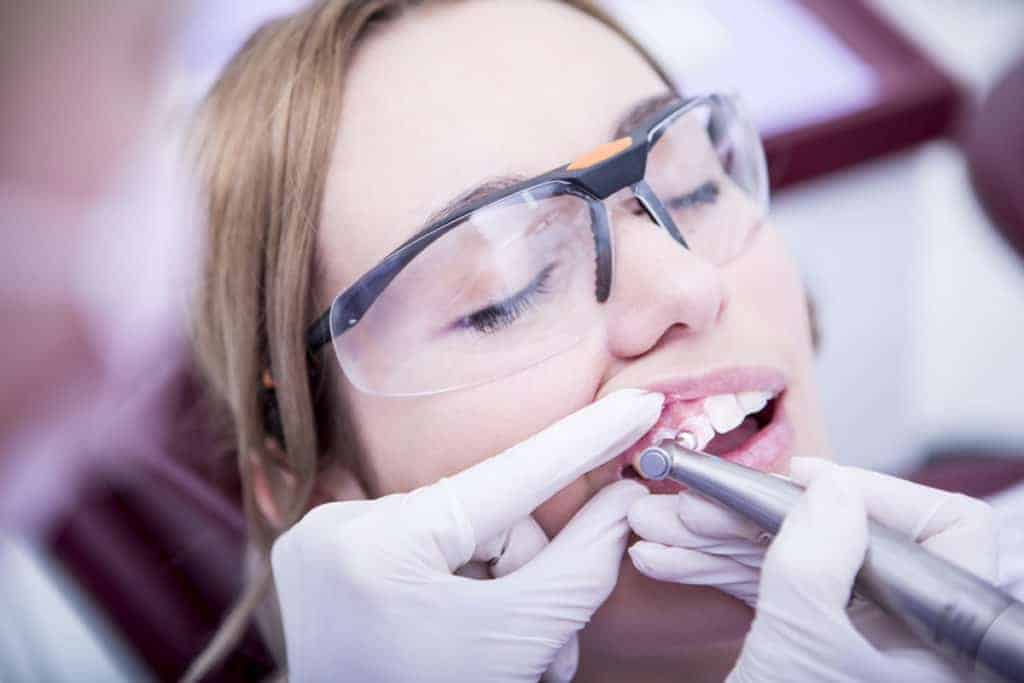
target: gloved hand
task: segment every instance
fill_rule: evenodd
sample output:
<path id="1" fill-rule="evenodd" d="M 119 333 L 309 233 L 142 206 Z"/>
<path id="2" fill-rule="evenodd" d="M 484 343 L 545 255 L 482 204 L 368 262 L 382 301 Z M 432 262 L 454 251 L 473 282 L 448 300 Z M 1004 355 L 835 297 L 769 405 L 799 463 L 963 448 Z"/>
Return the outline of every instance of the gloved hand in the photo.
<path id="1" fill-rule="evenodd" d="M 635 482 L 621 480 L 595 495 L 548 545 L 536 522 L 522 522 L 542 502 L 586 472 L 610 460 L 641 437 L 659 418 L 663 396 L 625 389 L 579 411 L 515 447 L 451 477 L 407 494 L 395 494 L 375 500 L 332 503 L 315 508 L 273 544 L 271 559 L 284 628 L 290 680 L 419 681 L 537 681 L 613 590 L 628 533 L 626 511 L 647 489 Z M 478 580 L 452 574 L 473 558 L 486 559 L 507 541 L 509 546 L 495 567 L 502 574 L 501 561 L 523 565 L 498 579 Z M 550 675 L 556 680 L 570 680 L 576 669 L 576 651 L 570 646 Z"/>
<path id="2" fill-rule="evenodd" d="M 628 520 L 635 533 L 643 539 L 633 544 L 628 551 L 634 565 L 642 573 L 654 579 L 691 585 L 712 586 L 747 603 L 751 608 L 756 607 L 761 567 L 770 536 L 742 517 L 698 495 L 686 492 L 672 495 L 652 495 L 638 501 L 629 511 Z"/>
<path id="3" fill-rule="evenodd" d="M 640 500 L 630 512 L 630 521 L 637 533 L 650 540 L 637 543 L 629 550 L 637 569 L 651 577 L 688 583 L 714 584 L 707 576 L 729 577 L 728 588 L 758 607 L 738 660 L 728 680 L 732 683 L 762 683 L 774 681 L 961 681 L 965 675 L 918 641 L 908 630 L 863 600 L 847 610 L 854 578 L 867 546 L 867 515 L 890 528 L 906 533 L 933 552 L 992 582 L 996 580 L 996 536 L 990 508 L 981 501 L 924 487 L 889 476 L 812 459 L 793 459 L 791 477 L 809 487 L 797 507 L 790 513 L 762 560 L 759 596 L 748 582 L 757 572 L 752 556 L 759 545 L 757 528 L 722 510 L 716 515 L 710 503 L 695 500 L 691 494 L 680 494 L 681 508 L 666 515 L 667 503 Z M 689 510 L 698 510 L 694 518 L 684 516 Z M 731 558 L 724 548 L 737 552 Z"/>

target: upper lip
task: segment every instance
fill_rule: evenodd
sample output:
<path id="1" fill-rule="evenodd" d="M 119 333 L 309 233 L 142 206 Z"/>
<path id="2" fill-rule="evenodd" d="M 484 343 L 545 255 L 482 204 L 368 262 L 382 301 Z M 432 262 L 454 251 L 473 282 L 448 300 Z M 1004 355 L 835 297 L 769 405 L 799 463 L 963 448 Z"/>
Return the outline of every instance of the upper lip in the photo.
<path id="1" fill-rule="evenodd" d="M 786 386 L 786 376 L 779 370 L 763 366 L 746 366 L 720 369 L 697 376 L 687 376 L 660 379 L 638 388 L 663 394 L 667 399 L 684 400 L 693 400 L 720 394 L 738 393 L 748 391 L 763 391 L 778 395 Z"/>
<path id="2" fill-rule="evenodd" d="M 666 399 L 662 412 L 663 417 L 672 402 L 702 399 L 709 396 L 750 391 L 763 391 L 778 395 L 786 388 L 787 383 L 785 375 L 777 369 L 765 366 L 735 366 L 714 370 L 698 376 L 664 376 L 640 387 L 634 384 L 613 387 L 609 386 L 597 398 L 607 394 L 622 386 L 630 386 L 664 394 Z M 657 428 L 657 422 L 650 430 L 628 447 L 617 457 L 586 475 L 600 487 L 618 479 L 624 466 L 630 464 L 629 453 L 639 444 L 650 438 L 652 431 Z"/>

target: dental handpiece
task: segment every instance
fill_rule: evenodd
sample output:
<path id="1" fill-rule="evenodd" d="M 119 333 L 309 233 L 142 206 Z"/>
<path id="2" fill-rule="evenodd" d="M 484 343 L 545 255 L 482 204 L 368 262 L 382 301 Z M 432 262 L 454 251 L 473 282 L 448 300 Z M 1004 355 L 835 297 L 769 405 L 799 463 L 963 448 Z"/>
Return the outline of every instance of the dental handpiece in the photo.
<path id="1" fill-rule="evenodd" d="M 866 598 L 903 623 L 927 645 L 946 654 L 970 670 L 995 680 L 1024 681 L 1024 605 L 993 585 L 943 559 L 904 536 L 869 519 L 869 546 L 853 587 L 855 595 Z M 665 440 L 641 453 L 634 464 L 643 478 L 657 480 L 668 478 L 698 492 L 745 517 L 770 534 L 776 534 L 789 510 L 795 505 L 804 489 L 784 477 L 766 474 L 687 447 L 688 440 Z"/>

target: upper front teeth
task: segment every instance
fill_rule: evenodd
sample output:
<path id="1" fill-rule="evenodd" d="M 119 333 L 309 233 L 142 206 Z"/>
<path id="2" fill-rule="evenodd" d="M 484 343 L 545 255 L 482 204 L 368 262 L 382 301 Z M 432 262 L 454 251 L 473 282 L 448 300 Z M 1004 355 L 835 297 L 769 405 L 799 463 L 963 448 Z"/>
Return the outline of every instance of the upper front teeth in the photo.
<path id="1" fill-rule="evenodd" d="M 736 394 L 727 394 L 708 396 L 702 403 L 703 413 L 691 416 L 684 421 L 681 430 L 693 434 L 696 439 L 698 450 L 703 448 L 718 434 L 723 434 L 739 426 L 747 415 L 756 413 L 763 409 L 773 395 L 771 392 L 753 391 Z"/>
<path id="2" fill-rule="evenodd" d="M 731 394 L 708 396 L 703 403 L 703 409 L 715 430 L 720 434 L 731 430 L 740 425 L 746 415 L 736 396 Z"/>
<path id="3" fill-rule="evenodd" d="M 744 411 L 748 414 L 753 414 L 763 409 L 772 396 L 770 392 L 753 391 L 749 392 L 743 392 L 736 394 L 737 400 Z"/>

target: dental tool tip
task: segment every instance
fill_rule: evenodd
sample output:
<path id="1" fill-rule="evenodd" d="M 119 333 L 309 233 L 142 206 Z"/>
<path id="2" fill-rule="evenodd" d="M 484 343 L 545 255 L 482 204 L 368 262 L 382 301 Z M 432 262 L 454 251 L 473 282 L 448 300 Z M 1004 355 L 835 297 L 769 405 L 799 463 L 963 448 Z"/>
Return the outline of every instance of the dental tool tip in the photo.
<path id="1" fill-rule="evenodd" d="M 690 432 L 684 431 L 678 434 L 675 439 L 676 443 L 677 443 L 684 448 L 694 450 L 697 448 L 697 439 L 695 435 Z"/>
<path id="2" fill-rule="evenodd" d="M 665 478 L 668 474 L 671 468 L 671 457 L 663 450 L 659 448 L 648 448 L 640 454 L 636 461 L 635 466 L 638 472 L 645 478 L 651 480 L 660 480 Z"/>

